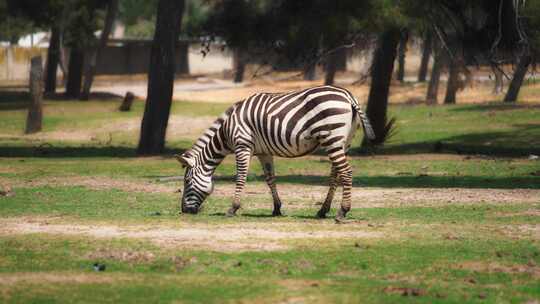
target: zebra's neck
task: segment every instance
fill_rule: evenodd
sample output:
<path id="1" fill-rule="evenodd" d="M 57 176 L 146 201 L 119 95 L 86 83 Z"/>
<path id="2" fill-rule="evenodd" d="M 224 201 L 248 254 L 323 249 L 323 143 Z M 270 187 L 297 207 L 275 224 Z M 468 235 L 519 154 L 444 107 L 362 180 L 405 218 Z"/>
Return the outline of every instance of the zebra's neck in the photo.
<path id="1" fill-rule="evenodd" d="M 226 155 L 231 153 L 225 137 L 226 132 L 224 132 L 224 124 L 230 113 L 225 113 L 213 123 L 211 127 L 206 130 L 200 138 L 196 141 L 191 150 L 191 152 L 195 159 L 197 166 L 204 170 L 208 174 L 213 174 L 218 165 L 222 162 Z"/>

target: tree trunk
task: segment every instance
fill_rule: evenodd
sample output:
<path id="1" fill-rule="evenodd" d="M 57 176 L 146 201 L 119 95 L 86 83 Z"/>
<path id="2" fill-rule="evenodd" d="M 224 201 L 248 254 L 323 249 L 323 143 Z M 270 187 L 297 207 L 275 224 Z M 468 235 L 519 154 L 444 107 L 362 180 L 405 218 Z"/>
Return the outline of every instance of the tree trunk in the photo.
<path id="1" fill-rule="evenodd" d="M 68 78 L 66 84 L 66 90 L 65 95 L 69 98 L 78 98 L 80 94 L 81 90 L 81 84 L 83 71 L 84 59 L 84 51 L 78 46 L 73 46 L 70 51 L 69 61 L 68 68 Z"/>
<path id="2" fill-rule="evenodd" d="M 528 54 L 526 54 L 521 56 L 509 87 L 506 95 L 503 102 L 513 103 L 517 100 L 519 93 L 521 87 L 529 66 L 532 61 L 532 57 Z"/>
<path id="3" fill-rule="evenodd" d="M 492 67 L 492 70 L 494 74 L 494 85 L 492 93 L 497 95 L 503 93 L 504 84 L 503 73 L 500 69 L 499 67 L 494 67 L 496 66 Z"/>
<path id="4" fill-rule="evenodd" d="M 325 85 L 333 85 L 335 76 L 337 70 L 337 66 L 340 54 L 337 50 L 335 51 L 330 53 L 326 61 L 325 68 L 326 72 L 325 77 Z"/>
<path id="5" fill-rule="evenodd" d="M 240 49 L 236 48 L 233 53 L 234 75 L 233 82 L 235 83 L 239 83 L 243 82 L 244 75 L 245 71 L 246 62 L 245 57 L 243 53 Z"/>
<path id="6" fill-rule="evenodd" d="M 425 82 L 426 80 L 428 70 L 429 60 L 431 55 L 432 47 L 432 34 L 431 32 L 427 32 L 424 39 L 423 43 L 423 47 L 421 60 L 418 77 L 418 81 L 421 82 Z"/>
<path id="7" fill-rule="evenodd" d="M 142 121 L 140 138 L 137 153 L 140 155 L 155 155 L 163 152 L 168 121 L 172 100 L 174 81 L 175 57 L 174 59 L 176 43 L 179 37 L 184 6 L 184 0 L 160 0 L 158 4 L 155 33 L 152 44 L 151 53 L 150 64 L 148 76 L 148 91 L 144 115 Z"/>
<path id="8" fill-rule="evenodd" d="M 131 107 L 134 100 L 135 96 L 132 92 L 128 91 L 125 96 L 122 103 L 119 108 L 119 111 L 126 112 L 131 110 Z"/>
<path id="9" fill-rule="evenodd" d="M 373 61 L 371 71 L 371 83 L 367 106 L 366 113 L 372 125 L 376 138 L 373 142 L 375 144 L 383 143 L 386 139 L 393 122 L 387 123 L 387 111 L 389 90 L 395 61 L 397 48 L 401 34 L 399 29 L 391 28 L 380 35 L 377 48 L 373 56 Z M 365 146 L 370 144 L 365 138 L 362 145 Z"/>
<path id="10" fill-rule="evenodd" d="M 67 80 L 67 68 L 68 54 L 63 44 L 63 35 L 61 32 L 60 41 L 60 50 L 59 67 L 62 73 L 62 85 L 65 85 Z"/>
<path id="11" fill-rule="evenodd" d="M 442 69 L 444 65 L 444 53 L 443 55 L 444 50 L 437 48 L 434 55 L 434 60 L 431 72 L 430 80 L 428 86 L 426 98 L 426 104 L 431 105 L 437 104 L 439 86 Z"/>
<path id="12" fill-rule="evenodd" d="M 396 79 L 401 82 L 404 82 L 405 70 L 405 59 L 407 50 L 408 36 L 409 36 L 408 31 L 404 30 L 403 32 L 402 30 L 401 37 L 399 42 L 398 55 L 398 67 L 396 75 Z"/>
<path id="13" fill-rule="evenodd" d="M 82 92 L 80 98 L 82 100 L 87 100 L 89 99 L 91 87 L 93 82 L 96 69 L 97 62 L 103 49 L 105 48 L 110 34 L 112 30 L 113 25 L 118 9 L 118 4 L 119 0 L 111 0 L 108 5 L 108 7 L 103 30 L 101 34 L 100 39 L 98 46 L 90 51 L 89 61 L 85 73 L 84 84 Z"/>
<path id="14" fill-rule="evenodd" d="M 446 93 L 444 101 L 444 104 L 456 104 L 456 94 L 458 89 L 459 75 L 459 68 L 460 62 L 459 58 L 455 58 L 449 61 L 448 70 L 448 77 Z"/>
<path id="15" fill-rule="evenodd" d="M 67 46 L 64 43 L 66 24 L 70 10 L 73 4 L 67 3 L 63 7 L 60 17 L 61 20 L 58 21 L 59 31 L 59 57 L 58 66 L 62 74 L 61 84 L 64 88 L 67 82 L 68 66 L 69 55 Z"/>
<path id="16" fill-rule="evenodd" d="M 60 57 L 60 28 L 57 26 L 53 26 L 51 29 L 51 36 L 48 49 L 47 56 L 46 76 L 45 83 L 45 93 L 56 93 L 57 74 L 57 70 Z"/>
<path id="17" fill-rule="evenodd" d="M 310 63 L 310 64 L 304 66 L 303 75 L 303 79 L 308 81 L 312 81 L 315 80 L 316 76 L 316 64 L 314 64 Z"/>
<path id="18" fill-rule="evenodd" d="M 30 87 L 31 101 L 27 117 L 25 134 L 29 134 L 41 131 L 42 127 L 42 107 L 43 85 L 43 77 L 42 60 L 41 56 L 36 56 L 31 59 L 30 82 Z"/>

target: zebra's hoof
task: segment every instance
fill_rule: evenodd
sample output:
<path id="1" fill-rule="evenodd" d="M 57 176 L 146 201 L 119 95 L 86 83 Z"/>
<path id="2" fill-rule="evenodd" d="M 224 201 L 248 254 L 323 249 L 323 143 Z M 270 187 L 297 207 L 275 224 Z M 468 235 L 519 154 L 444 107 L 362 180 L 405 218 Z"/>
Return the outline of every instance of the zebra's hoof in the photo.
<path id="1" fill-rule="evenodd" d="M 336 217 L 335 218 L 335 222 L 338 224 L 342 224 L 347 223 L 346 216 L 347 211 L 343 210 L 345 209 L 340 209 L 337 213 Z"/>
<path id="2" fill-rule="evenodd" d="M 336 216 L 335 219 L 335 223 L 338 224 L 344 224 L 348 223 L 348 220 L 344 217 Z"/>
<path id="3" fill-rule="evenodd" d="M 272 212 L 272 216 L 276 217 L 277 216 L 283 216 L 283 215 L 280 210 L 275 210 Z"/>

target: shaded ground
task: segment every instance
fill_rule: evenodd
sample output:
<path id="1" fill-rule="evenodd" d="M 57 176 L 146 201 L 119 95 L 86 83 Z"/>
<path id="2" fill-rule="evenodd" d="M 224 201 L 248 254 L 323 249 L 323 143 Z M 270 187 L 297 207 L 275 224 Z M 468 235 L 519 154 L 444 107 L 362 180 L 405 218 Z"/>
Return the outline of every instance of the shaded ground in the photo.
<path id="1" fill-rule="evenodd" d="M 205 102 L 216 102 L 231 103 L 242 100 L 256 93 L 265 92 L 281 92 L 302 89 L 310 86 L 321 85 L 323 80 L 307 81 L 301 80 L 301 75 L 297 72 L 289 72 L 287 73 L 275 73 L 277 75 L 252 78 L 248 76 L 244 83 L 235 84 L 229 79 L 225 80 L 217 77 L 203 77 L 192 79 L 180 79 L 176 81 L 173 95 L 175 99 Z M 477 75 L 475 83 L 458 92 L 457 99 L 458 103 L 480 103 L 501 100 L 505 94 L 492 94 L 493 87 L 492 80 L 486 75 Z M 409 82 L 404 85 L 396 81 L 392 86 L 390 93 L 390 103 L 407 103 L 411 104 L 424 103 L 426 91 L 426 84 Z M 121 82 L 108 83 L 104 81 L 93 89 L 97 91 L 109 92 L 123 96 L 127 91 L 131 91 L 141 98 L 145 99 L 147 82 L 142 80 L 140 81 Z M 357 84 L 358 76 L 350 72 L 338 73 L 336 80 L 336 85 L 348 88 L 362 104 L 366 102 L 370 84 Z M 538 102 L 537 94 L 540 89 L 540 84 L 531 79 L 524 88 L 520 98 L 522 102 Z M 445 92 L 443 82 L 439 94 L 439 100 L 443 100 Z M 413 76 L 406 79 L 415 80 Z"/>

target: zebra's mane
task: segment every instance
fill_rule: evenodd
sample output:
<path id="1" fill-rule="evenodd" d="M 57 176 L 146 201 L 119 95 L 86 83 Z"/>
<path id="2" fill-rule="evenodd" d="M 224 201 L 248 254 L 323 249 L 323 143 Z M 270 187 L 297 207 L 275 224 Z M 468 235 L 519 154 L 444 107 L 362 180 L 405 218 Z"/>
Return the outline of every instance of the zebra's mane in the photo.
<path id="1" fill-rule="evenodd" d="M 200 153 L 207 145 L 210 141 L 222 127 L 225 122 L 230 116 L 237 104 L 237 103 L 232 106 L 228 108 L 225 112 L 216 119 L 209 128 L 205 130 L 205 132 L 201 135 L 188 152 L 190 155 L 194 156 Z"/>

